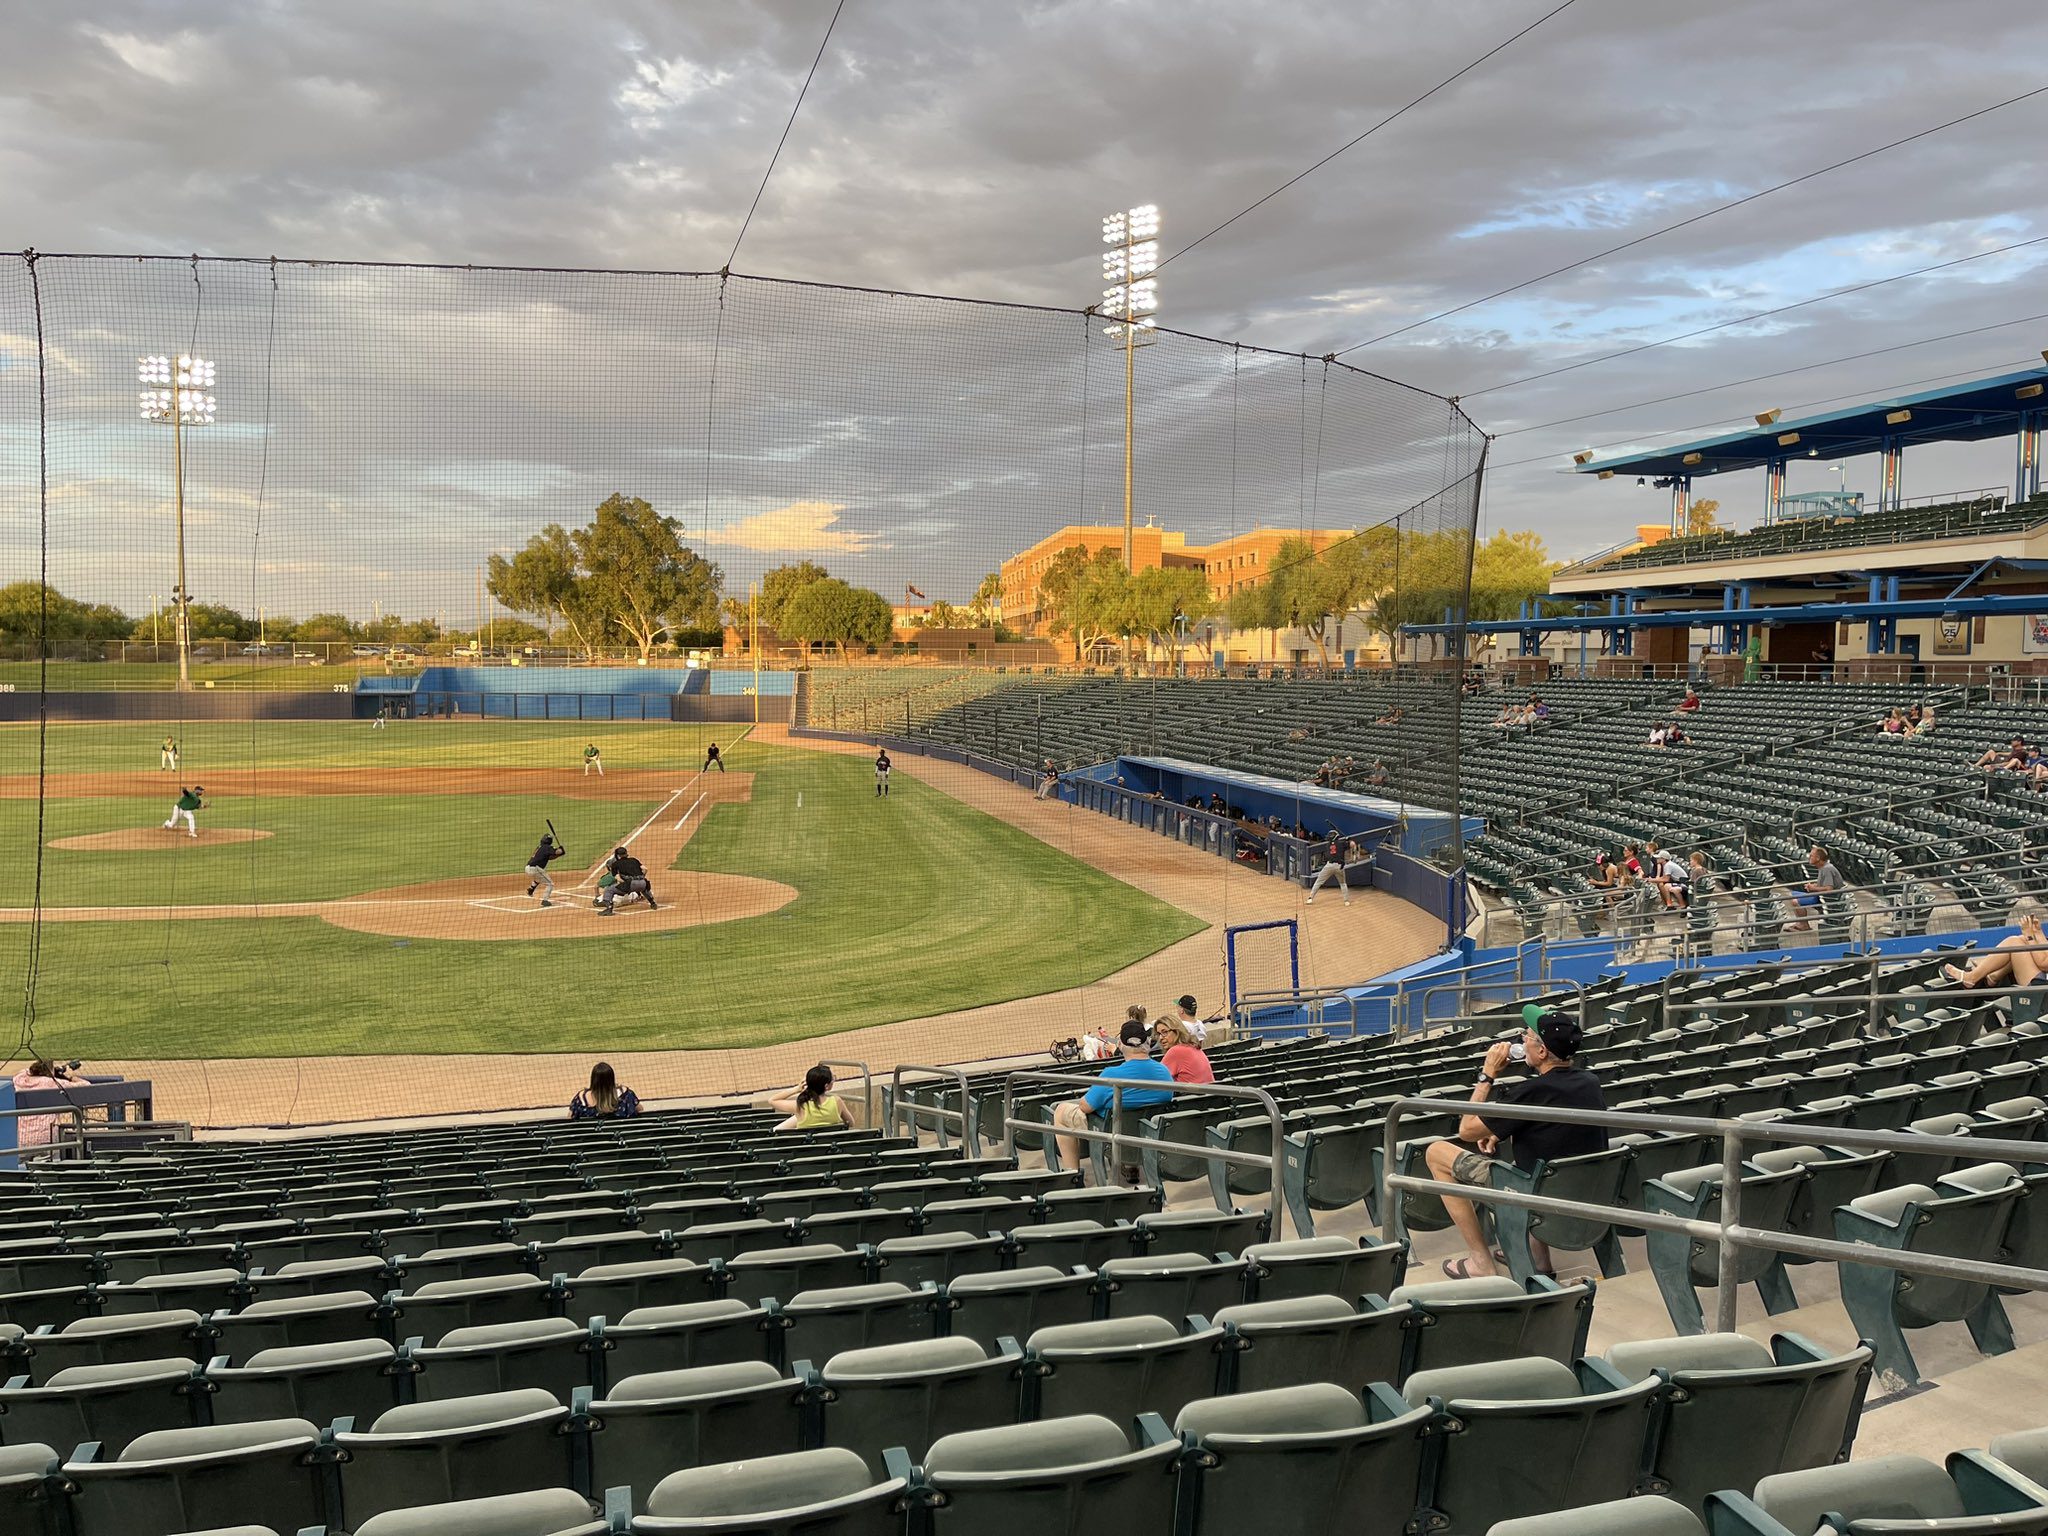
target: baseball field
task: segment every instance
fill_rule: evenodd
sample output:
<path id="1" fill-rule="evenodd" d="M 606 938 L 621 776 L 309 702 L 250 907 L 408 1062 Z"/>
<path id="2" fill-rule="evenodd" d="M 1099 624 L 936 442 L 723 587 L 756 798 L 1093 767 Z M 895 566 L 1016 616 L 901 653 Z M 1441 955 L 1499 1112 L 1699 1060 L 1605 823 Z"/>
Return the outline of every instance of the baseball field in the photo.
<path id="1" fill-rule="evenodd" d="M 0 871 L 0 956 L 12 978 L 36 970 L 35 1044 L 44 1054 L 124 1061 L 720 1048 L 772 1044 L 1039 994 L 1114 973 L 1204 927 L 1200 920 L 900 771 L 883 801 L 869 759 L 743 739 L 743 726 L 462 721 L 200 723 L 177 728 L 178 768 L 160 766 L 163 726 L 146 723 L 50 726 L 40 779 L 34 726 L 0 729 L 0 837 L 19 857 Z M 644 861 L 659 907 L 595 908 L 597 865 L 623 843 Z M 553 906 L 528 895 L 524 865 L 550 821 L 564 846 Z M 205 787 L 197 839 L 163 828 L 181 785 Z M 41 949 L 29 951 L 40 845 Z M 702 772 L 708 741 L 722 745 L 729 771 Z M 583 772 L 589 744 L 600 748 L 604 776 Z"/>

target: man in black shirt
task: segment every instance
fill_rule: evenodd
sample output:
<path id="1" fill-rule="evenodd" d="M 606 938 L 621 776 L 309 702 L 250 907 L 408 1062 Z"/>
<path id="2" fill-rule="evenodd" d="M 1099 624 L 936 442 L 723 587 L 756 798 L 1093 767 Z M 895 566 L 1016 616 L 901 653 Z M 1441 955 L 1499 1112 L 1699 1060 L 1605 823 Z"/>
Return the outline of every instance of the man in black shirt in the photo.
<path id="1" fill-rule="evenodd" d="M 1501 1040 L 1491 1045 L 1470 1097 L 1473 1101 L 1590 1110 L 1606 1108 L 1599 1078 L 1574 1062 L 1582 1039 L 1578 1023 L 1566 1014 L 1531 1004 L 1522 1009 L 1525 1031 L 1520 1043 L 1528 1074 L 1495 1093 L 1496 1080 L 1511 1064 L 1515 1042 Z M 1461 1121 L 1457 1139 L 1432 1143 L 1425 1160 L 1433 1177 L 1445 1183 L 1488 1187 L 1501 1142 L 1509 1142 L 1514 1165 L 1527 1171 L 1545 1161 L 1606 1150 L 1608 1133 L 1599 1126 L 1466 1114 Z M 1452 1279 L 1495 1275 L 1496 1271 L 1484 1227 L 1472 1201 L 1446 1197 L 1443 1202 L 1468 1250 L 1467 1258 L 1446 1261 L 1442 1269 Z M 1538 1270 L 1549 1274 L 1554 1267 L 1548 1246 L 1531 1238 L 1531 1256 Z"/>

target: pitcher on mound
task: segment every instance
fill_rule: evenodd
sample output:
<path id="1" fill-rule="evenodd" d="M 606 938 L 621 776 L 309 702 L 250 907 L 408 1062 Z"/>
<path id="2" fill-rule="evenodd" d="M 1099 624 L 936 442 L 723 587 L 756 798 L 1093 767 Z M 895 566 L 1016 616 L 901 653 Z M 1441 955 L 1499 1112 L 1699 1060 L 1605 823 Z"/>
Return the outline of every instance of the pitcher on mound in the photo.
<path id="1" fill-rule="evenodd" d="M 183 819 L 190 837 L 197 839 L 196 812 L 205 806 L 203 786 L 195 786 L 189 788 L 182 786 L 170 817 L 163 825 L 164 830 L 175 830 L 179 821 Z"/>

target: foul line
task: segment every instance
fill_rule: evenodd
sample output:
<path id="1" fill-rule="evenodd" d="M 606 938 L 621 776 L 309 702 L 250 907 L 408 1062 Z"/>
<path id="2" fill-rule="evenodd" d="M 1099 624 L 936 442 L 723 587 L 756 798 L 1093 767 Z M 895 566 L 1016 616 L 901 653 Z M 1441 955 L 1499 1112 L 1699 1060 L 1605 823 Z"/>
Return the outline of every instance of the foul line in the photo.
<path id="1" fill-rule="evenodd" d="M 691 781 L 677 790 L 616 846 L 630 847 L 634 839 L 660 818 L 696 781 L 694 776 Z M 588 888 L 612 856 L 608 853 L 606 858 L 599 860 L 588 869 L 582 880 L 571 891 L 581 891 Z"/>
<path id="2" fill-rule="evenodd" d="M 692 815 L 708 796 L 708 791 L 699 794 L 697 798 L 673 827 L 672 830 L 682 830 Z"/>

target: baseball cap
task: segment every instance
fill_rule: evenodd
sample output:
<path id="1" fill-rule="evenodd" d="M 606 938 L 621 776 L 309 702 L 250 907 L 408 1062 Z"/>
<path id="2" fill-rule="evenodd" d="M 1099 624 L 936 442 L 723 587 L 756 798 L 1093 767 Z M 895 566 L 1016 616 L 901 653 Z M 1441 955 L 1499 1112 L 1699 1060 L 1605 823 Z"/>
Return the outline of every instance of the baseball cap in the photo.
<path id="1" fill-rule="evenodd" d="M 1197 1011 L 1197 1001 L 1193 995 L 1189 994 L 1180 997 L 1177 1001 L 1177 1006 L 1183 1010 L 1191 1013 Z"/>
<path id="2" fill-rule="evenodd" d="M 1548 1051 L 1561 1058 L 1570 1059 L 1576 1055 L 1582 1042 L 1582 1032 L 1578 1023 L 1567 1014 L 1535 1004 L 1525 1004 L 1521 1011 L 1525 1026 L 1536 1033 Z"/>
<path id="3" fill-rule="evenodd" d="M 1125 1020 L 1120 1031 L 1120 1042 L 1126 1046 L 1147 1044 L 1150 1037 L 1149 1025 L 1136 1020 Z"/>

